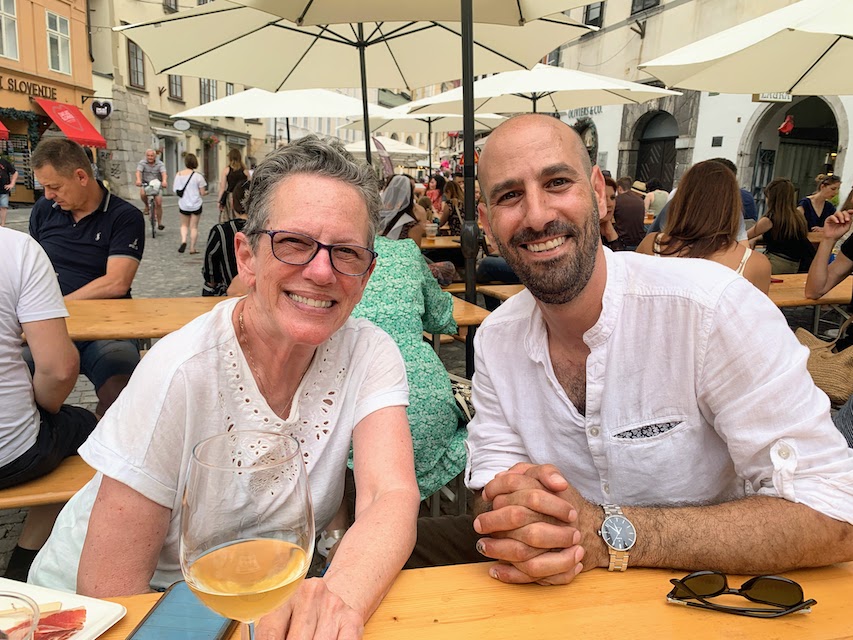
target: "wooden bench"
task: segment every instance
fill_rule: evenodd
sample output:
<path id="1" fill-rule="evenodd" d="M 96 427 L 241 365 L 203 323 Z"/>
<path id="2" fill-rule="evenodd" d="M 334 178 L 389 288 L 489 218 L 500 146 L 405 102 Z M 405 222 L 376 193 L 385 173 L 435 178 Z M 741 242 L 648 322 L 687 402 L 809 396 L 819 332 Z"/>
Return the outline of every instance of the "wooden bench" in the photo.
<path id="1" fill-rule="evenodd" d="M 25 508 L 66 502 L 95 475 L 95 470 L 90 467 L 79 456 L 75 455 L 66 459 L 53 471 L 47 475 L 29 482 L 6 489 L 0 490 L 0 509 Z"/>

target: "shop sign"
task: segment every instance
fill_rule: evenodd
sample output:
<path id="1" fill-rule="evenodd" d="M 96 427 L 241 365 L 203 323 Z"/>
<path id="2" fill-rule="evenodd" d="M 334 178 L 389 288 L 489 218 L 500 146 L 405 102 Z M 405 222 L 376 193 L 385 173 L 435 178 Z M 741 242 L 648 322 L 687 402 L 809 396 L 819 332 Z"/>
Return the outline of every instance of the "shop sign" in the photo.
<path id="1" fill-rule="evenodd" d="M 792 102 L 792 95 L 784 92 L 778 92 L 774 93 L 766 93 L 752 94 L 752 101 L 755 102 L 782 103 L 788 103 Z"/>
<path id="2" fill-rule="evenodd" d="M 574 118 L 589 117 L 595 115 L 603 114 L 603 106 L 593 106 L 591 107 L 582 107 L 566 111 L 566 118 Z"/>
<path id="3" fill-rule="evenodd" d="M 112 106 L 110 102 L 96 100 L 91 103 L 91 108 L 95 116 L 100 119 L 105 119 L 110 116 L 112 110 Z"/>
<path id="4" fill-rule="evenodd" d="M 35 82 L 27 81 L 12 77 L 0 76 L 0 90 L 4 90 L 28 95 L 34 97 L 45 98 L 53 100 L 57 100 L 57 89 L 49 85 Z"/>

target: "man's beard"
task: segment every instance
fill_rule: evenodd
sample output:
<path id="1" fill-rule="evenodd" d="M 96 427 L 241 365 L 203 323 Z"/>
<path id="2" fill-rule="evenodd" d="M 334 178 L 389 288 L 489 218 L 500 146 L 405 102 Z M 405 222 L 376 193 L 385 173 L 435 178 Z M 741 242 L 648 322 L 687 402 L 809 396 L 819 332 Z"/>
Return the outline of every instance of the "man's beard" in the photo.
<path id="1" fill-rule="evenodd" d="M 526 228 L 516 233 L 506 245 L 495 237 L 500 253 L 533 296 L 545 304 L 565 304 L 575 299 L 587 285 L 594 269 L 600 237 L 597 203 L 593 199 L 590 213 L 582 227 L 564 220 L 553 220 L 541 232 Z M 566 236 L 565 242 L 576 242 L 575 250 L 546 261 L 531 262 L 524 259 L 523 254 L 527 249 L 520 248 L 520 244 L 528 244 L 557 236 Z"/>

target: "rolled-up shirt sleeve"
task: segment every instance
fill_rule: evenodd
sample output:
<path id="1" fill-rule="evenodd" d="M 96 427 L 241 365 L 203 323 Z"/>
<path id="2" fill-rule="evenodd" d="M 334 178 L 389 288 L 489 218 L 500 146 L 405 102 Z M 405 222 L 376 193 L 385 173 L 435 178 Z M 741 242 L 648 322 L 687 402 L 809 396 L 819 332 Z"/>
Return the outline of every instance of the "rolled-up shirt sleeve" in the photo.
<path id="1" fill-rule="evenodd" d="M 853 523 L 853 452 L 831 420 L 829 399 L 814 384 L 806 366 L 809 351 L 800 345 L 774 304 L 763 295 L 758 301 L 747 280 L 738 280 L 730 285 L 721 297 L 712 319 L 703 361 L 697 373 L 698 398 L 700 409 L 726 443 L 738 475 L 746 480 L 754 493 L 773 496 L 804 504 L 832 518 Z M 750 304 L 739 304 L 747 298 Z"/>

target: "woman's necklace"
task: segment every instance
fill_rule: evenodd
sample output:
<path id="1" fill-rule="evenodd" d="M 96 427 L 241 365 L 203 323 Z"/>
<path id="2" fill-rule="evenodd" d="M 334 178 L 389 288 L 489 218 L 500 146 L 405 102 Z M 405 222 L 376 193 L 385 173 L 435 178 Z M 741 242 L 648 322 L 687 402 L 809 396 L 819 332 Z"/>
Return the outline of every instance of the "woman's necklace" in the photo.
<path id="1" fill-rule="evenodd" d="M 258 370 L 250 347 L 248 343 L 244 322 L 242 308 L 238 316 L 238 321 L 240 330 L 240 334 L 241 341 L 246 348 L 246 352 L 249 357 L 250 366 L 254 374 L 261 392 L 265 397 L 263 381 Z"/>

